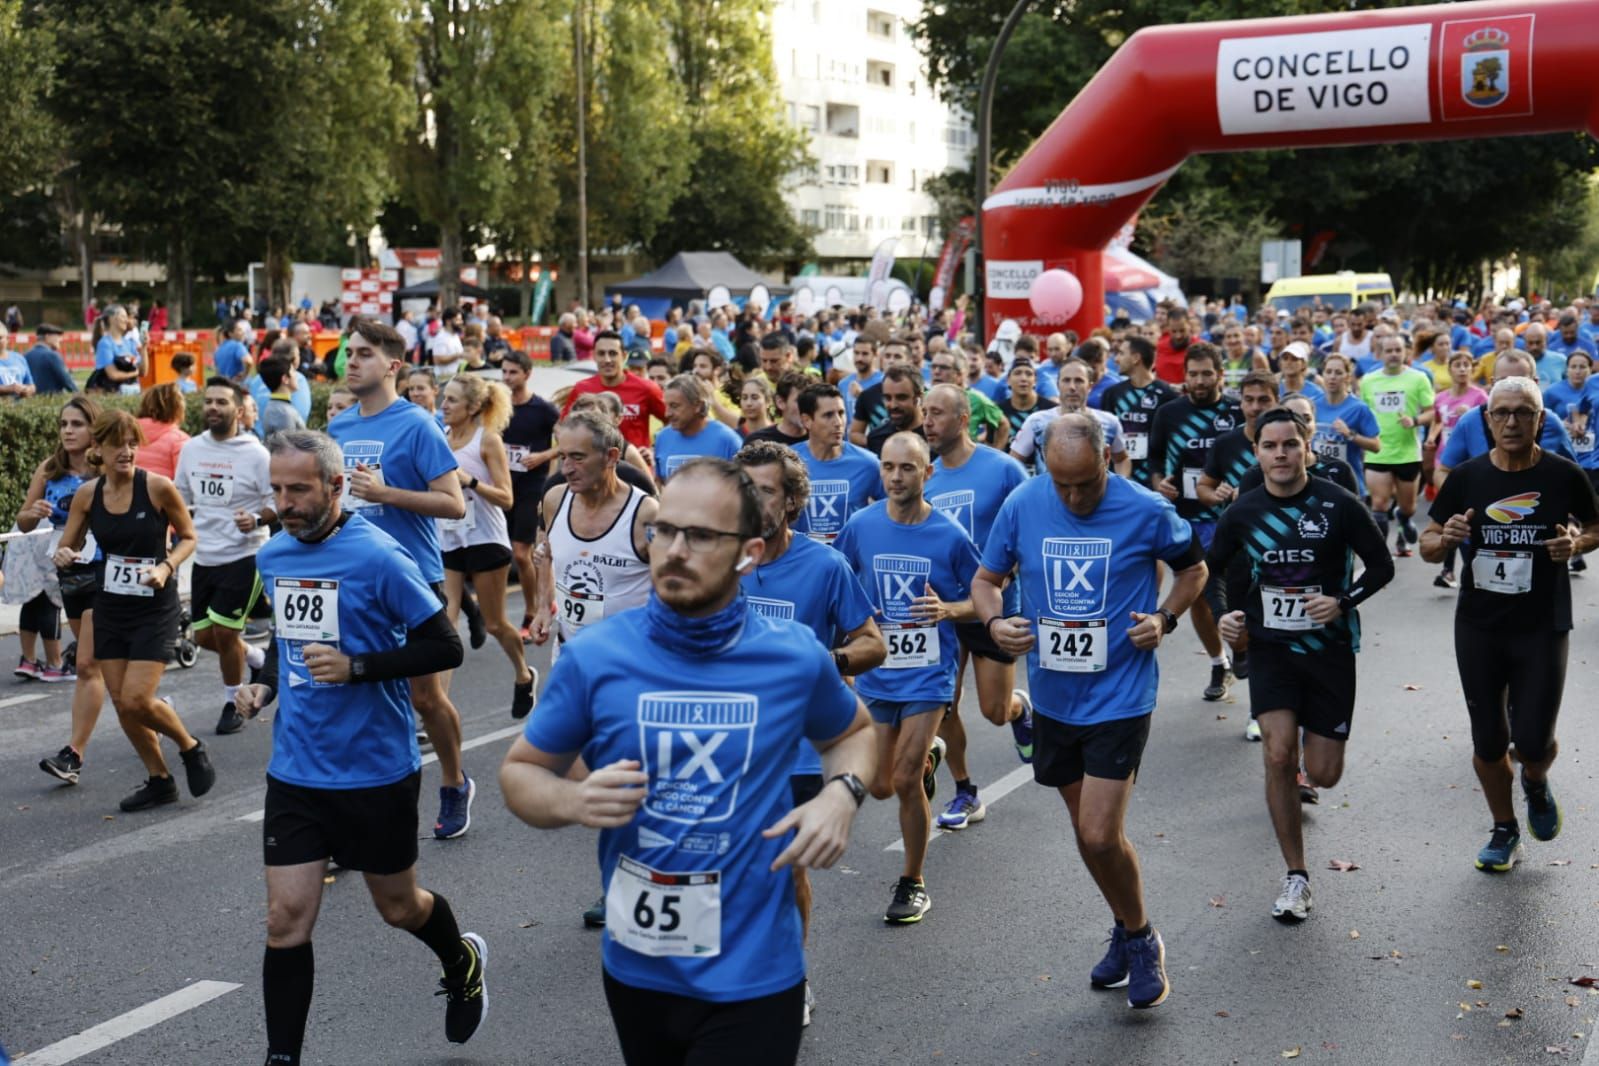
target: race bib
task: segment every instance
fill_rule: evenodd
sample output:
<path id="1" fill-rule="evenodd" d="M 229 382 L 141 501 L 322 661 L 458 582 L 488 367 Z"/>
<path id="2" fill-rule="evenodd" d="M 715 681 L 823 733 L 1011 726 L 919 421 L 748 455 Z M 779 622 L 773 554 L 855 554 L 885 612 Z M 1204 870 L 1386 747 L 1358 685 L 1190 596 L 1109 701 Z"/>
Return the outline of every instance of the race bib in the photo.
<path id="1" fill-rule="evenodd" d="M 1319 436 L 1314 443 L 1314 452 L 1323 458 L 1347 463 L 1348 449 L 1348 443 L 1340 437 L 1327 437 Z"/>
<path id="2" fill-rule="evenodd" d="M 339 582 L 335 580 L 310 580 L 278 578 L 274 580 L 272 596 L 276 634 L 281 639 L 318 643 L 337 643 L 340 638 L 338 606 Z"/>
<path id="3" fill-rule="evenodd" d="M 598 593 L 576 591 L 557 585 L 561 622 L 566 628 L 575 632 L 587 625 L 594 624 L 603 618 L 605 613 L 604 596 Z"/>
<path id="4" fill-rule="evenodd" d="M 606 931 L 617 944 L 646 956 L 710 958 L 721 954 L 721 888 L 719 871 L 680 873 L 659 871 L 624 855 L 620 857 L 606 894 Z"/>
<path id="5" fill-rule="evenodd" d="M 1260 589 L 1264 625 L 1268 629 L 1288 631 L 1302 631 L 1320 628 L 1320 624 L 1311 620 L 1306 613 L 1308 598 L 1322 594 L 1320 586 L 1286 587 L 1262 585 Z"/>
<path id="6" fill-rule="evenodd" d="M 1146 459 L 1148 455 L 1148 433 L 1124 433 L 1124 437 L 1126 452 L 1129 458 L 1134 461 L 1140 461 Z"/>
<path id="7" fill-rule="evenodd" d="M 1478 550 L 1474 556 L 1472 564 L 1474 586 L 1479 590 L 1512 595 L 1526 593 L 1531 590 L 1533 561 L 1532 552 Z"/>
<path id="8" fill-rule="evenodd" d="M 453 533 L 467 533 L 474 529 L 476 524 L 476 508 L 469 498 L 466 502 L 466 511 L 463 517 L 452 519 L 439 519 L 439 527 L 441 531 Z"/>
<path id="9" fill-rule="evenodd" d="M 524 446 L 507 444 L 506 449 L 510 468 L 513 473 L 524 472 L 523 460 L 532 453 L 531 449 Z"/>
<path id="10" fill-rule="evenodd" d="M 1389 414 L 1403 414 L 1406 407 L 1406 393 L 1396 390 L 1376 392 L 1374 406 L 1377 411 Z"/>
<path id="11" fill-rule="evenodd" d="M 908 623 L 898 625 L 886 624 L 882 627 L 887 643 L 888 653 L 882 669 L 894 670 L 937 666 L 941 661 L 940 633 L 937 624 L 917 625 Z"/>
<path id="12" fill-rule="evenodd" d="M 1190 500 L 1198 500 L 1197 487 L 1204 470 L 1197 468 L 1186 468 L 1182 468 L 1182 498 Z"/>
<path id="13" fill-rule="evenodd" d="M 354 465 L 347 465 L 345 472 L 346 477 L 342 499 L 343 508 L 348 511 L 356 511 L 372 508 L 381 507 L 381 505 L 368 500 L 357 497 L 351 492 L 351 478 L 355 470 Z M 365 464 L 368 472 L 376 484 L 384 484 L 381 464 L 374 461 Z"/>
<path id="14" fill-rule="evenodd" d="M 1592 429 L 1581 435 L 1573 434 L 1571 438 L 1574 452 L 1578 454 L 1587 454 L 1593 452 L 1596 446 L 1596 434 Z"/>
<path id="15" fill-rule="evenodd" d="M 234 476 L 230 473 L 190 471 L 190 492 L 197 506 L 231 507 L 234 493 Z"/>
<path id="16" fill-rule="evenodd" d="M 128 557 L 106 553 L 105 560 L 104 590 L 112 594 L 147 598 L 154 597 L 156 590 L 140 583 L 140 578 L 158 562 L 155 558 Z"/>
<path id="17" fill-rule="evenodd" d="M 1107 623 L 1106 619 L 1062 620 L 1039 618 L 1039 665 L 1044 669 L 1061 672 L 1092 673 L 1105 671 L 1107 663 Z"/>

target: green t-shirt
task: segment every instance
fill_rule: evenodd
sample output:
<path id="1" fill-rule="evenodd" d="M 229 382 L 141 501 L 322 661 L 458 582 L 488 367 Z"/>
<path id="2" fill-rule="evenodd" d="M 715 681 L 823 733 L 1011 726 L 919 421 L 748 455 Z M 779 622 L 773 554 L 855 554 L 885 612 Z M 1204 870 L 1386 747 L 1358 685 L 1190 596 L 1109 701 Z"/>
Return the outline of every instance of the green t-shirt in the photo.
<path id="1" fill-rule="evenodd" d="M 1005 416 L 1000 408 L 980 392 L 974 389 L 968 388 L 970 418 L 969 423 L 969 434 L 974 441 L 980 439 L 984 426 L 989 427 L 991 436 L 999 431 L 999 427 L 1005 423 Z"/>
<path id="2" fill-rule="evenodd" d="M 1406 415 L 1413 420 L 1432 407 L 1435 395 L 1430 377 L 1426 373 L 1406 366 L 1397 374 L 1391 375 L 1380 369 L 1364 375 L 1361 385 L 1361 399 L 1373 411 L 1379 426 L 1380 451 L 1366 457 L 1366 463 L 1399 464 L 1421 461 L 1420 446 L 1416 429 L 1404 426 L 1399 420 Z"/>

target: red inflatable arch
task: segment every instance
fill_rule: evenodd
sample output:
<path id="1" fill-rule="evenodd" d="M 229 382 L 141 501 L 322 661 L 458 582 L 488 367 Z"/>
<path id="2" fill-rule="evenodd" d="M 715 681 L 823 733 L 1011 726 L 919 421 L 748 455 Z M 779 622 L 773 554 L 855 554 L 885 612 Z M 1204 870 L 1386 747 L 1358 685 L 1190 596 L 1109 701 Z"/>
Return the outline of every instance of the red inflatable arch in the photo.
<path id="1" fill-rule="evenodd" d="M 1153 27 L 1135 33 L 1011 170 L 983 205 L 987 336 L 1006 318 L 1016 319 L 1027 333 L 1045 333 L 1065 325 L 1083 335 L 1102 324 L 1105 246 L 1190 154 L 1285 147 L 1311 147 L 1584 130 L 1599 137 L 1599 0 L 1490 1 L 1322 15 Z M 1035 317 L 1028 298 L 1033 277 L 1056 267 L 1076 274 L 1084 294 L 1080 310 L 1065 322 Z M 1314 161 L 1306 161 L 1306 180 L 1314 180 Z"/>

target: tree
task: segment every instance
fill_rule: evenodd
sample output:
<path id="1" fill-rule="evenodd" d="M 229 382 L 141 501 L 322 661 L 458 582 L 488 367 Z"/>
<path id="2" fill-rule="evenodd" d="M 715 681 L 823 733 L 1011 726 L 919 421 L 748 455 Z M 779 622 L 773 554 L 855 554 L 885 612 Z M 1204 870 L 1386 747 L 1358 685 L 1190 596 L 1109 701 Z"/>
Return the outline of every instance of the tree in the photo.
<path id="1" fill-rule="evenodd" d="M 47 26 L 25 24 L 23 0 L 0 0 L 0 99 L 6 102 L 0 110 L 0 142 L 6 149 L 0 156 L 0 200 L 5 200 L 48 182 L 59 165 L 58 132 L 45 106 L 55 77 L 50 60 L 54 42 Z"/>

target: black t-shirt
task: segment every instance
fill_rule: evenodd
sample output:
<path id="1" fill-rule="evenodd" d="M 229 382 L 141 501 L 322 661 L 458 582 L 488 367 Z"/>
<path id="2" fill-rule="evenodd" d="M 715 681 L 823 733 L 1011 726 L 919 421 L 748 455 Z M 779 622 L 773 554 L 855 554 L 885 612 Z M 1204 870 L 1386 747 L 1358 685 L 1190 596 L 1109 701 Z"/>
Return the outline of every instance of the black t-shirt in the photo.
<path id="1" fill-rule="evenodd" d="M 1224 434 L 1242 424 L 1242 415 L 1239 406 L 1222 398 L 1208 406 L 1198 406 L 1187 396 L 1180 396 L 1159 407 L 1152 421 L 1149 445 L 1149 468 L 1152 475 L 1171 478 L 1179 494 L 1176 504 L 1179 516 L 1191 521 L 1213 521 L 1219 517 L 1220 508 L 1207 508 L 1198 501 L 1193 489 L 1217 440 Z"/>
<path id="2" fill-rule="evenodd" d="M 1472 510 L 1470 537 L 1462 546 L 1464 569 L 1456 616 L 1480 629 L 1518 629 L 1535 632 L 1565 632 L 1573 628 L 1569 572 L 1566 563 L 1553 561 L 1544 545 L 1571 516 L 1583 525 L 1599 518 L 1599 502 L 1584 471 L 1569 460 L 1545 451 L 1530 469 L 1508 472 L 1494 466 L 1491 454 L 1476 457 L 1451 470 L 1430 509 L 1430 518 L 1442 526 L 1451 516 Z"/>
<path id="3" fill-rule="evenodd" d="M 549 473 L 549 462 L 524 472 L 519 461 L 521 453 L 547 451 L 551 446 L 554 430 L 560 416 L 558 409 L 549 401 L 533 393 L 526 403 L 513 404 L 511 418 L 503 433 L 513 476 L 513 491 L 525 491 L 525 486 L 537 486 Z"/>
<path id="4" fill-rule="evenodd" d="M 1326 625 L 1313 624 L 1304 613 L 1305 600 L 1312 595 L 1343 596 L 1346 592 L 1357 604 L 1387 584 L 1395 571 L 1382 535 L 1370 513 L 1357 497 L 1327 481 L 1312 478 L 1296 496 L 1276 497 L 1263 487 L 1237 496 L 1220 518 L 1206 561 L 1212 574 L 1222 574 L 1236 554 L 1245 553 L 1251 562 L 1250 588 L 1245 603 L 1226 603 L 1226 581 L 1212 586 L 1220 609 L 1243 609 L 1250 639 L 1284 645 L 1310 655 L 1337 643 L 1359 648 L 1359 615 L 1352 609 Z M 1358 580 L 1353 580 L 1353 558 L 1358 556 L 1366 568 Z"/>
<path id="5" fill-rule="evenodd" d="M 1332 482 L 1358 498 L 1363 494 L 1350 465 L 1338 459 L 1317 456 L 1315 461 L 1307 470 L 1311 477 Z M 1257 464 L 1244 473 L 1237 486 L 1238 495 L 1264 486 L 1264 473 Z"/>
<path id="6" fill-rule="evenodd" d="M 882 450 L 888 439 L 903 431 L 891 421 L 887 421 L 869 433 L 867 439 L 867 448 L 875 454 L 881 456 Z M 918 426 L 903 432 L 911 432 L 926 439 L 924 426 Z"/>
<path id="7" fill-rule="evenodd" d="M 808 439 L 808 435 L 791 436 L 781 429 L 781 422 L 749 434 L 745 438 L 746 443 L 761 441 L 769 441 L 785 445 L 791 448 Z"/>
<path id="8" fill-rule="evenodd" d="M 853 420 L 862 422 L 867 428 L 869 432 L 883 425 L 887 420 L 887 409 L 883 399 L 882 381 L 865 389 L 856 397 Z"/>
<path id="9" fill-rule="evenodd" d="M 1148 459 L 1150 435 L 1155 414 L 1160 407 L 1180 396 L 1177 390 L 1167 383 L 1156 378 L 1141 388 L 1128 379 L 1123 379 L 1105 390 L 1100 399 L 1099 408 L 1119 418 L 1131 461 L 1133 480 L 1146 487 L 1152 486 L 1152 478 Z"/>
<path id="10" fill-rule="evenodd" d="M 1018 410 L 1013 404 L 1013 397 L 1009 397 L 998 405 L 1010 425 L 1012 439 L 1018 433 L 1028 417 L 1039 411 L 1055 409 L 1058 405 L 1057 401 L 1041 396 L 1036 396 L 1035 406 L 1026 410 Z"/>
<path id="11" fill-rule="evenodd" d="M 1243 427 L 1230 431 L 1218 438 L 1206 459 L 1204 474 L 1214 479 L 1220 484 L 1232 485 L 1237 490 L 1245 473 L 1258 466 L 1253 441 L 1249 439 Z"/>

